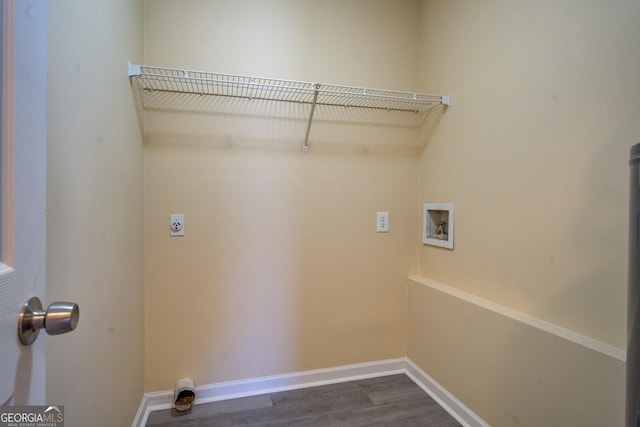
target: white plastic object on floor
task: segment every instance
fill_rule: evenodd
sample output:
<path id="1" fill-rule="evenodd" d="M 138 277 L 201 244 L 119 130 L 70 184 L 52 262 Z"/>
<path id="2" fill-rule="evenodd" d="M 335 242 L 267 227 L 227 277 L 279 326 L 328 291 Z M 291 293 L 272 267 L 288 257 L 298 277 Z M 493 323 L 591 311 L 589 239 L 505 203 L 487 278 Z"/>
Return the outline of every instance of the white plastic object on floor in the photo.
<path id="1" fill-rule="evenodd" d="M 195 384 L 193 380 L 189 378 L 183 378 L 178 381 L 175 388 L 174 393 L 174 399 L 175 409 L 180 412 L 190 410 L 195 400 Z"/>

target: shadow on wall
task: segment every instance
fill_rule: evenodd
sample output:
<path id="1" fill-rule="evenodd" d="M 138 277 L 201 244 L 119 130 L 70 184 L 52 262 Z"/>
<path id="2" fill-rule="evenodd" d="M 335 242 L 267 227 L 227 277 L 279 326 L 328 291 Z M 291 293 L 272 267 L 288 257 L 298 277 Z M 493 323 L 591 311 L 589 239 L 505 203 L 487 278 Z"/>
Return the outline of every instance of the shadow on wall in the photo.
<path id="1" fill-rule="evenodd" d="M 419 139 L 420 154 L 421 156 L 436 130 L 441 119 L 449 107 L 445 105 L 438 105 L 424 113 L 423 123 L 421 127 Z"/>
<path id="2" fill-rule="evenodd" d="M 309 121 L 310 105 L 291 103 L 163 92 L 150 92 L 145 95 L 145 143 L 156 143 L 162 140 L 178 140 L 180 144 L 205 144 L 223 149 L 243 149 L 301 151 Z M 417 134 L 423 121 L 429 126 L 435 126 L 442 106 L 436 106 L 424 113 L 405 112 L 330 106 L 317 106 L 311 126 L 309 140 L 310 151 L 316 154 L 329 154 L 377 156 L 417 156 Z"/>

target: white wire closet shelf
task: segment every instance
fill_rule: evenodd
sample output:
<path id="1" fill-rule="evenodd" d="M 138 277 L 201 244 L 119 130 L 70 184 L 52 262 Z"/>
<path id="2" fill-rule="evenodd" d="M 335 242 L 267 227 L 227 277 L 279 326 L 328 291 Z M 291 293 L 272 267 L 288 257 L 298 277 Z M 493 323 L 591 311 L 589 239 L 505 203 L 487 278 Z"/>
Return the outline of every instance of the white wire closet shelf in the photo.
<path id="1" fill-rule="evenodd" d="M 129 64 L 129 76 L 137 88 L 144 93 L 156 91 L 187 94 L 204 95 L 306 104 L 311 106 L 303 150 L 307 151 L 309 134 L 316 105 L 371 109 L 415 113 L 422 113 L 437 105 L 450 105 L 450 96 L 388 90 L 320 83 L 288 80 L 221 73 Z"/>

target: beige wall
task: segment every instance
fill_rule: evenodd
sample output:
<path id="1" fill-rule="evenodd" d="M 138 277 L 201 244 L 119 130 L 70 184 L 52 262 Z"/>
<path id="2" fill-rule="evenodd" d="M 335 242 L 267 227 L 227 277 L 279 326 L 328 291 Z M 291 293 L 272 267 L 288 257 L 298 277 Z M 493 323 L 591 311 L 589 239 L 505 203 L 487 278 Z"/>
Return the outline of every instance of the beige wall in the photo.
<path id="1" fill-rule="evenodd" d="M 170 389 L 184 375 L 202 384 L 405 356 L 406 350 L 406 276 L 417 271 L 418 128 L 356 112 L 318 108 L 311 132 L 309 154 L 301 153 L 309 107 L 226 101 L 213 103 L 200 99 L 159 96 L 145 114 L 145 218 L 146 390 Z M 364 86 L 416 90 L 418 86 L 418 1 L 377 1 L 215 1 L 148 1 L 145 10 L 145 62 L 155 65 Z M 168 221 L 170 213 L 185 213 L 185 237 L 169 238 Z M 378 235 L 375 230 L 376 211 L 390 211 L 390 233 Z M 361 124 L 370 119 L 375 125 Z"/>
<path id="2" fill-rule="evenodd" d="M 634 23 L 640 11 L 635 2 L 540 2 L 526 7 L 508 2 L 494 1 L 490 5 L 473 2 L 425 2 L 422 17 L 422 86 L 453 91 L 454 105 L 443 118 L 422 156 L 421 200 L 456 202 L 456 248 L 453 252 L 424 247 L 420 254 L 420 266 L 425 275 L 620 347 L 625 347 L 625 323 L 628 148 L 639 138 L 640 90 L 634 69 L 640 62 L 640 55 L 634 41 L 640 33 Z"/>
<path id="3" fill-rule="evenodd" d="M 417 281 L 410 281 L 409 286 L 408 357 L 491 426 L 622 426 L 624 422 L 624 389 L 625 363 L 576 343 L 500 314 Z"/>
<path id="4" fill-rule="evenodd" d="M 77 330 L 70 334 L 47 339 L 47 402 L 65 405 L 66 424 L 77 426 L 125 426 L 132 422 L 143 393 L 143 217 L 143 149 L 140 129 L 126 72 L 128 60 L 142 61 L 143 2 L 124 0 L 102 2 L 56 0 L 50 2 L 47 189 L 47 301 L 72 300 L 80 305 L 80 321 Z"/>
<path id="5" fill-rule="evenodd" d="M 423 1 L 421 19 L 421 89 L 453 92 L 453 105 L 444 115 L 430 140 L 422 140 L 420 202 L 454 202 L 456 210 L 455 250 L 451 251 L 425 246 L 418 251 L 421 275 L 621 349 L 626 348 L 626 304 L 628 184 L 628 149 L 640 136 L 640 89 L 636 71 L 640 66 L 640 52 L 638 48 L 640 6 L 634 2 L 579 1 L 518 3 L 506 1 L 474 2 Z M 577 415 L 588 405 L 598 409 L 608 422 L 584 425 L 620 425 L 623 400 L 574 399 L 569 391 L 589 386 L 581 376 L 590 371 L 595 378 L 606 377 L 605 387 L 612 396 L 621 397 L 624 383 L 617 360 L 603 361 L 548 338 L 539 341 L 534 330 L 518 327 L 515 339 L 512 331 L 485 327 L 473 329 L 458 327 L 462 314 L 452 310 L 416 316 L 434 305 L 429 295 L 423 297 L 424 306 L 411 300 L 410 311 L 410 330 L 438 321 L 442 328 L 429 335 L 409 335 L 408 356 L 472 406 L 493 425 L 566 425 L 556 419 L 557 408 L 538 394 L 546 389 L 568 390 L 564 398 L 568 412 Z M 498 407 L 482 398 L 494 385 L 510 396 L 511 404 Z M 536 343 L 537 360 L 532 364 L 517 348 L 529 339 Z M 482 338 L 466 343 L 471 362 L 455 352 L 458 344 L 477 334 Z M 541 412 L 523 413 L 525 400 L 539 399 Z M 488 378 L 482 371 L 489 365 L 504 362 L 495 377 Z M 556 376 L 567 383 L 561 388 L 537 380 Z M 566 369 L 568 360 L 556 358 L 560 351 L 575 359 L 576 369 Z M 476 361 L 473 343 L 495 350 L 495 359 L 482 347 Z M 492 314 L 476 312 L 475 316 L 489 323 Z M 477 380 L 474 386 L 464 385 L 466 373 Z M 521 417 L 518 424 L 506 418 L 509 413 Z M 607 375 L 612 367 L 616 374 L 613 382 Z"/>

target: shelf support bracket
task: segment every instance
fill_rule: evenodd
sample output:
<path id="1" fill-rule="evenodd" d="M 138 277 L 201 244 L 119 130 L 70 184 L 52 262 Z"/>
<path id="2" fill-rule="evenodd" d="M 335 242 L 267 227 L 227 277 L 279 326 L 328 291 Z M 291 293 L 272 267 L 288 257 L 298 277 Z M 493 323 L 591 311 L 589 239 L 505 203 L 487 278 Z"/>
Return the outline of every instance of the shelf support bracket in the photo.
<path id="1" fill-rule="evenodd" d="M 128 70 L 128 75 L 129 77 L 136 76 L 140 76 L 141 74 L 141 66 L 139 65 L 133 64 L 130 62 L 129 61 Z"/>
<path id="2" fill-rule="evenodd" d="M 317 83 L 313 84 L 314 92 L 312 104 L 309 118 L 306 133 L 302 151 L 305 153 L 308 152 L 308 140 L 313 117 L 317 101 L 319 89 L 321 85 Z"/>

